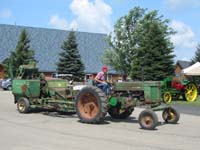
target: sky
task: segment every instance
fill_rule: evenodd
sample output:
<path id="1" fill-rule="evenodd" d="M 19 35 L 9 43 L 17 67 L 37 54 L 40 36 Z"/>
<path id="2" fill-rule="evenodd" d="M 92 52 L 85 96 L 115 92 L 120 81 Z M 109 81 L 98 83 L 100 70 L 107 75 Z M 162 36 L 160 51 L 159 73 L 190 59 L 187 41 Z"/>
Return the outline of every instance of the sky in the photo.
<path id="1" fill-rule="evenodd" d="M 99 33 L 103 33 L 108 34 L 113 31 L 113 26 L 120 17 L 126 15 L 133 7 L 138 6 L 149 9 L 147 11 L 158 10 L 160 16 L 162 14 L 164 19 L 169 19 L 170 21 L 169 26 L 174 29 L 177 33 L 170 38 L 175 47 L 174 52 L 176 56 L 175 60 L 191 60 L 194 56 L 198 43 L 200 43 L 200 0 L 0 0 L 0 24 L 6 24 L 26 26 L 45 28 L 50 28 L 66 30 L 74 29 L 76 31 L 90 32 Z"/>

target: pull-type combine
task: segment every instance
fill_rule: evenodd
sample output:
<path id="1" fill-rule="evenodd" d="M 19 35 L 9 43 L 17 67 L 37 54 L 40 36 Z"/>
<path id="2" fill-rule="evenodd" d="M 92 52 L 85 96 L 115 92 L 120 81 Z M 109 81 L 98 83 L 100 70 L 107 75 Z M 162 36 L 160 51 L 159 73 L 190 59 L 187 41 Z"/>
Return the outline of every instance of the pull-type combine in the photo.
<path id="1" fill-rule="evenodd" d="M 141 106 L 145 108 L 140 114 L 138 118 L 141 128 L 146 129 L 153 129 L 157 126 L 158 122 L 158 118 L 155 111 L 161 110 L 163 111 L 162 116 L 165 122 L 170 123 L 177 123 L 180 116 L 178 112 L 173 108 L 167 105 L 161 105 L 162 101 L 161 82 L 157 81 L 145 82 L 120 82 L 112 84 L 112 89 L 109 95 L 105 95 L 102 90 L 94 86 L 90 85 L 72 85 L 69 81 L 60 79 L 55 79 L 47 80 L 42 74 L 38 74 L 38 71 L 35 67 L 35 65 L 24 65 L 19 68 L 19 74 L 17 78 L 13 79 L 13 83 L 12 92 L 14 96 L 14 102 L 17 103 L 17 108 L 20 113 L 28 113 L 32 109 L 37 108 L 41 108 L 52 109 L 57 111 L 72 112 L 76 112 L 81 122 L 94 124 L 103 122 L 105 117 L 108 112 L 111 117 L 118 119 L 125 119 L 129 117 L 132 113 L 136 106 Z"/>

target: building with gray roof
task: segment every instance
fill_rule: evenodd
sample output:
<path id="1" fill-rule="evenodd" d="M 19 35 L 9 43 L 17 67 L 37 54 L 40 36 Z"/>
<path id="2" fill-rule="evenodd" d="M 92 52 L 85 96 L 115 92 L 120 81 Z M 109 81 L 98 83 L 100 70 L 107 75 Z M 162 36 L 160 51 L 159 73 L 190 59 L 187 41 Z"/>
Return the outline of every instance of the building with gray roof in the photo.
<path id="1" fill-rule="evenodd" d="M 35 57 L 38 62 L 38 67 L 40 72 L 56 72 L 56 63 L 58 62 L 59 54 L 61 51 L 61 46 L 67 38 L 69 31 L 52 29 L 40 28 L 29 27 L 23 26 L 10 25 L 0 24 L 0 63 L 9 56 L 11 51 L 14 50 L 17 44 L 19 36 L 22 30 L 25 29 L 29 36 L 31 49 L 35 50 Z M 82 61 L 85 66 L 85 73 L 96 73 L 100 71 L 103 64 L 101 62 L 101 57 L 104 52 L 109 46 L 106 42 L 105 39 L 107 35 L 106 34 L 92 33 L 82 32 L 76 31 L 75 33 L 78 45 L 79 52 L 81 56 Z"/>
<path id="2" fill-rule="evenodd" d="M 178 60 L 176 64 L 177 65 L 179 65 L 181 69 L 184 69 L 188 67 L 192 64 L 191 61 L 188 61 Z"/>

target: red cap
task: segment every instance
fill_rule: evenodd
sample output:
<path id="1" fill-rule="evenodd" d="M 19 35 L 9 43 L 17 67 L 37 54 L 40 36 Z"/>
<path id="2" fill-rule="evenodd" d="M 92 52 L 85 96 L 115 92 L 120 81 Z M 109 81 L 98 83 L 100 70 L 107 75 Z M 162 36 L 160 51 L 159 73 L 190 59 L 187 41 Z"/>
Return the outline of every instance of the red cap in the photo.
<path id="1" fill-rule="evenodd" d="M 108 71 L 108 67 L 107 66 L 103 66 L 102 69 L 102 71 Z"/>

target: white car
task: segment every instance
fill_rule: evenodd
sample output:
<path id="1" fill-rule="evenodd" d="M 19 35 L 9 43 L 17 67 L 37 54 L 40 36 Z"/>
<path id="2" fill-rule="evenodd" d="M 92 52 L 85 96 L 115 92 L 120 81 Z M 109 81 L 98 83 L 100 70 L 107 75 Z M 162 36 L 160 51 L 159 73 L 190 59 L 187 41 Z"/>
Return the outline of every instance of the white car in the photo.
<path id="1" fill-rule="evenodd" d="M 11 79 L 5 79 L 1 81 L 1 85 L 2 89 L 7 90 L 12 90 L 12 83 Z"/>

